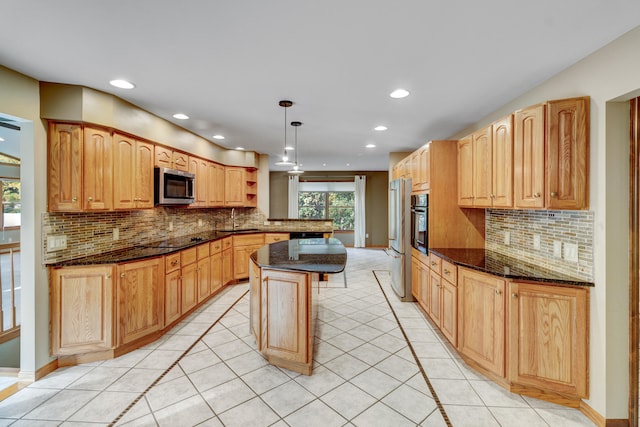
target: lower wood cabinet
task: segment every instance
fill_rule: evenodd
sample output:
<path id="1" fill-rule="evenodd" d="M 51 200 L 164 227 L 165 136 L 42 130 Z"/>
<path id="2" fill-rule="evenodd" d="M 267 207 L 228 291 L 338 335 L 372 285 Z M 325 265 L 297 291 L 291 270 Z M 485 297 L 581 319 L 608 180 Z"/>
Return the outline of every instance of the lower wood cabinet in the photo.
<path id="1" fill-rule="evenodd" d="M 114 348 L 114 319 L 113 315 L 114 293 L 113 279 L 115 270 L 115 265 L 101 265 L 97 266 L 58 268 L 51 270 L 50 281 L 51 307 L 51 353 L 57 355 L 66 355 L 107 350 Z"/>
<path id="2" fill-rule="evenodd" d="M 117 268 L 117 304 L 116 317 L 118 319 L 117 336 L 118 345 L 129 343 L 164 328 L 164 257 L 158 257 L 141 261 L 119 264 Z"/>
<path id="3" fill-rule="evenodd" d="M 584 398 L 588 397 L 588 327 L 588 290 L 583 288 L 554 286 L 512 282 L 509 287 L 509 324 L 510 328 L 509 345 L 509 380 L 514 383 L 551 391 L 566 395 L 576 396 Z"/>
<path id="4" fill-rule="evenodd" d="M 465 268 L 459 266 L 458 271 L 458 348 L 461 353 L 471 359 L 481 367 L 500 377 L 505 377 L 505 294 L 506 284 L 504 280 L 494 276 Z"/>
<path id="5" fill-rule="evenodd" d="M 249 278 L 249 258 L 251 254 L 264 245 L 264 236 L 263 232 L 258 234 L 234 235 L 233 238 L 233 275 L 236 280 Z"/>

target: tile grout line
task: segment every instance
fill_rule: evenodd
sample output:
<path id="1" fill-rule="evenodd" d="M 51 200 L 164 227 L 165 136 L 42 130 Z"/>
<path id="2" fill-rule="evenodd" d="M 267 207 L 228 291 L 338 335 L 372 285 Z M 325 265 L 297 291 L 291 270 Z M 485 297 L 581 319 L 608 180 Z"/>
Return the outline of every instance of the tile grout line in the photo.
<path id="1" fill-rule="evenodd" d="M 398 324 L 399 328 L 403 335 L 423 377 L 442 416 L 447 426 L 452 427 L 452 425 L 440 400 L 426 373 L 409 339 L 408 338 L 402 325 L 382 286 L 375 270 L 373 270 L 374 276 L 388 304 L 395 319 Z"/>
<path id="2" fill-rule="evenodd" d="M 250 291 L 247 289 L 206 329 L 164 372 L 163 372 L 138 396 L 118 415 L 107 426 L 112 427 L 134 406 L 147 394 L 149 390 L 159 383 L 165 376 L 168 373 L 196 346 L 213 327 L 217 325 L 220 320 L 230 311 L 231 311 L 238 302 L 243 299 L 245 295 Z"/>

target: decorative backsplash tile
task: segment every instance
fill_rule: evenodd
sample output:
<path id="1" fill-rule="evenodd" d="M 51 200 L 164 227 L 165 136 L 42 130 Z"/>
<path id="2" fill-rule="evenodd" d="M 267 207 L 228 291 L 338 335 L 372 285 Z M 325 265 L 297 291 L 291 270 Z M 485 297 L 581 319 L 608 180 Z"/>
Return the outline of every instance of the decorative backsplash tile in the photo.
<path id="1" fill-rule="evenodd" d="M 558 211 L 508 210 L 486 209 L 486 248 L 513 258 L 519 259 L 546 269 L 589 281 L 593 281 L 593 251 L 594 213 L 589 211 Z M 564 259 L 567 245 L 577 245 L 577 262 Z M 554 242 L 559 242 L 560 247 L 560 257 L 554 254 Z M 534 248 L 534 241 L 539 235 L 539 249 Z M 510 234 L 509 245 L 505 243 L 505 232 Z M 555 243 L 556 249 L 559 243 Z"/>
<path id="2" fill-rule="evenodd" d="M 42 246 L 44 263 L 48 264 L 93 255 L 146 243 L 208 231 L 232 228 L 231 208 L 202 209 L 171 207 L 156 207 L 152 209 L 91 213 L 43 213 L 42 218 L 43 241 Z M 235 208 L 235 221 L 239 228 L 257 228 L 267 231 L 333 231 L 333 222 L 321 221 L 287 220 L 267 221 L 266 216 L 257 208 Z M 67 240 L 67 248 L 53 252 L 47 252 L 47 238 L 51 235 L 65 235 Z M 118 229 L 119 239 L 114 241 L 114 229 Z"/>

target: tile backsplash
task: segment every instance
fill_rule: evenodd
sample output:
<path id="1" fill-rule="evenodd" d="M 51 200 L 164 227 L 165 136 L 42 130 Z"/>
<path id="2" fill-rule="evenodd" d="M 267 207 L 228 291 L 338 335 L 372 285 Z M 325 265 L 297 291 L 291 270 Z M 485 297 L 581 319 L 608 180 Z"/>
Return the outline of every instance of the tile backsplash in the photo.
<path id="1" fill-rule="evenodd" d="M 215 230 L 232 228 L 231 208 L 207 209 L 192 209 L 173 207 L 156 207 L 152 209 L 90 213 L 43 213 L 42 218 L 43 239 L 42 246 L 44 263 L 49 264 L 125 248 L 139 244 Z M 333 231 L 333 222 L 294 220 L 272 220 L 267 222 L 267 217 L 257 208 L 235 208 L 235 221 L 239 228 L 257 228 L 267 231 Z M 47 237 L 54 235 L 65 235 L 67 240 L 67 248 L 52 252 L 47 251 Z M 114 229 L 117 229 L 118 240 L 114 240 Z"/>
<path id="2" fill-rule="evenodd" d="M 556 211 L 508 210 L 486 209 L 486 249 L 553 271 L 588 281 L 593 281 L 593 251 L 594 213 L 589 211 Z M 572 245 L 577 245 L 577 262 L 565 259 L 566 248 Z M 509 244 L 505 243 L 505 233 L 509 233 Z M 559 246 L 560 256 L 555 253 Z M 536 244 L 539 238 L 539 250 Z"/>

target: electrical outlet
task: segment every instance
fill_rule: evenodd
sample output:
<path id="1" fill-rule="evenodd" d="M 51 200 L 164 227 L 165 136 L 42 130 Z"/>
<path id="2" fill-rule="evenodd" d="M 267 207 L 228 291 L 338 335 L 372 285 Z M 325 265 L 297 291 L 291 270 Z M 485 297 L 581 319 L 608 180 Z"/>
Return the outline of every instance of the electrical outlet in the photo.
<path id="1" fill-rule="evenodd" d="M 59 251 L 67 248 L 67 235 L 59 235 L 55 236 L 51 236 L 47 236 L 47 252 Z"/>
<path id="2" fill-rule="evenodd" d="M 171 221 L 170 220 L 168 229 L 170 232 L 173 231 L 173 221 Z"/>
<path id="3" fill-rule="evenodd" d="M 198 227 L 202 227 L 203 223 L 202 219 L 198 219 L 197 224 Z"/>
<path id="4" fill-rule="evenodd" d="M 505 231 L 504 234 L 504 244 L 506 245 L 510 245 L 510 233 L 509 231 Z"/>
<path id="5" fill-rule="evenodd" d="M 119 240 L 119 228 L 114 228 L 112 231 L 112 239 L 115 241 Z"/>
<path id="6" fill-rule="evenodd" d="M 564 258 L 566 261 L 573 262 L 578 262 L 578 245 L 574 243 L 564 243 Z"/>
<path id="7" fill-rule="evenodd" d="M 264 220 L 263 225 L 267 226 L 270 225 L 270 221 L 265 221 Z"/>
<path id="8" fill-rule="evenodd" d="M 369 234 L 367 232 L 365 235 L 365 238 L 369 238 Z"/>
<path id="9" fill-rule="evenodd" d="M 561 258 L 562 258 L 562 242 L 560 241 L 554 241 L 553 244 L 553 253 L 554 257 Z"/>
<path id="10" fill-rule="evenodd" d="M 535 234 L 533 236 L 533 248 L 536 250 L 540 250 L 541 247 L 540 236 L 541 235 Z"/>

